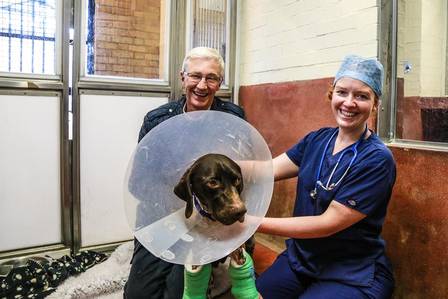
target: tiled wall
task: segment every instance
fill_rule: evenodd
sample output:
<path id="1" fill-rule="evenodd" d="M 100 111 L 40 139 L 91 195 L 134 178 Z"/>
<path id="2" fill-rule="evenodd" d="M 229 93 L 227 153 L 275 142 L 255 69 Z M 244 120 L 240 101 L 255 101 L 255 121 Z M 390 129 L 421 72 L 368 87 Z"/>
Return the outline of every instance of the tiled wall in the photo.
<path id="1" fill-rule="evenodd" d="M 404 94 L 406 97 L 413 96 L 419 96 L 436 97 L 445 95 L 446 73 L 446 34 L 447 4 L 446 0 L 434 0 L 430 1 L 414 0 L 400 0 L 398 7 L 398 45 L 397 52 L 398 58 L 397 75 L 405 79 Z M 404 64 L 410 64 L 412 68 L 409 72 L 404 73 Z"/>
<path id="2" fill-rule="evenodd" d="M 377 57 L 378 6 L 376 0 L 345 0 L 341 1 L 331 0 L 321 0 L 317 1 L 307 0 L 299 1 L 287 0 L 265 1 L 255 0 L 239 1 L 239 61 L 240 85 L 247 85 L 333 77 L 343 56 L 349 53 L 355 53 L 365 56 Z"/>

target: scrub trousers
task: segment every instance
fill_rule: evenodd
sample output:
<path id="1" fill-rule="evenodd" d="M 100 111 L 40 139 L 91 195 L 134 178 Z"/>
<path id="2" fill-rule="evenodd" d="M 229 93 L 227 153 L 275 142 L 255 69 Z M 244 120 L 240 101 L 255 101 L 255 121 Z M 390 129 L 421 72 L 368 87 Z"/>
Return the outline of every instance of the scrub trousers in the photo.
<path id="1" fill-rule="evenodd" d="M 279 299 L 277 298 L 287 299 L 362 299 L 366 298 L 373 299 L 387 299 L 391 298 L 394 287 L 394 279 L 388 269 L 381 264 L 377 264 L 374 277 L 373 283 L 368 287 L 350 285 L 335 281 L 321 281 L 297 273 L 290 267 L 286 251 L 284 251 L 275 261 L 272 266 L 265 271 L 257 278 L 256 283 L 257 289 L 264 299 Z"/>
<path id="2" fill-rule="evenodd" d="M 181 299 L 183 295 L 184 269 L 184 265 L 172 264 L 158 258 L 152 254 L 142 245 L 135 238 L 134 243 L 135 247 L 131 263 L 132 263 L 128 280 L 125 285 L 124 290 L 124 299 Z"/>

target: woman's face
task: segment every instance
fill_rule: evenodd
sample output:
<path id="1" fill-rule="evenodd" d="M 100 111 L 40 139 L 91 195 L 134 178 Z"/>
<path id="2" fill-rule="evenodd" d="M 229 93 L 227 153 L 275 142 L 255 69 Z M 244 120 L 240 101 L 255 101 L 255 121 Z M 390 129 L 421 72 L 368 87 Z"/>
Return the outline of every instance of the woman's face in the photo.
<path id="1" fill-rule="evenodd" d="M 356 132 L 364 130 L 367 121 L 372 112 L 377 109 L 378 101 L 372 89 L 367 85 L 361 81 L 347 77 L 343 77 L 336 82 L 332 95 L 331 106 L 335 119 L 339 127 L 348 131 L 354 131 Z"/>

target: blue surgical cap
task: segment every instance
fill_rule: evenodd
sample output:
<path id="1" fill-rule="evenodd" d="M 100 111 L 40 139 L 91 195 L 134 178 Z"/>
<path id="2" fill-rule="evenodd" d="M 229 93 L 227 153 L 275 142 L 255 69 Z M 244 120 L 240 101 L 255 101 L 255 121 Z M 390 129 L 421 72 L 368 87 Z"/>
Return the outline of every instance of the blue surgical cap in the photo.
<path id="1" fill-rule="evenodd" d="M 366 84 L 375 92 L 378 97 L 380 97 L 382 93 L 382 85 L 384 73 L 383 66 L 378 60 L 370 58 L 365 58 L 355 55 L 347 55 L 344 59 L 335 77 L 334 84 L 342 77 L 348 77 L 362 81 Z"/>

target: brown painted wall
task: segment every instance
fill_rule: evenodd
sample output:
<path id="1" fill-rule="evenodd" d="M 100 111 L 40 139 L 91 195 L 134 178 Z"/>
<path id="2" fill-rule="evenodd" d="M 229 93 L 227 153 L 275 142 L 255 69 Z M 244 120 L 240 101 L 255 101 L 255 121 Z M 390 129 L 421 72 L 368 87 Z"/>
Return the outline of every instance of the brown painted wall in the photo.
<path id="1" fill-rule="evenodd" d="M 397 282 L 395 298 L 411 299 L 418 298 L 448 298 L 448 153 L 397 148 L 392 148 L 397 165 L 397 181 L 395 186 L 383 235 L 387 242 L 389 256 L 394 263 Z"/>
<path id="2" fill-rule="evenodd" d="M 394 298 L 406 299 L 429 298 L 448 298 L 448 217 L 448 153 L 392 148 L 397 164 L 397 180 L 383 233 L 388 245 L 387 249 L 394 265 L 397 284 Z M 274 156 L 281 154 L 310 131 L 325 126 L 335 126 L 329 103 L 324 96 L 333 79 L 329 78 L 315 80 L 248 86 L 242 86 L 239 91 L 240 104 L 244 107 L 249 122 L 257 128 L 266 140 Z M 290 216 L 294 205 L 296 179 L 275 183 L 274 194 L 268 214 L 272 216 Z M 369 127 L 374 128 L 374 117 L 369 122 Z"/>

